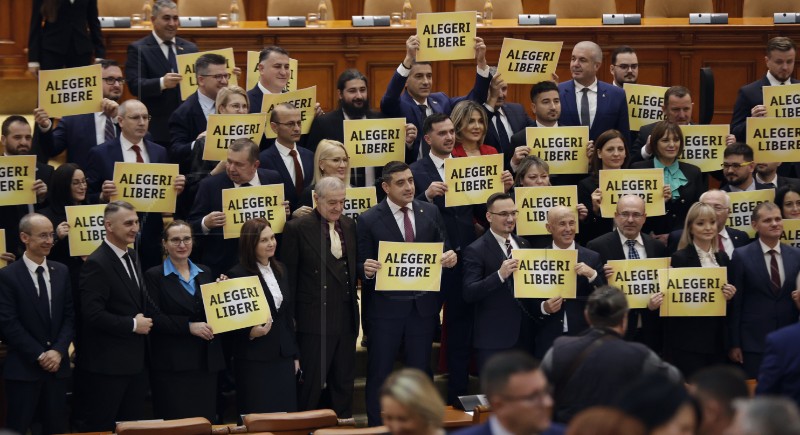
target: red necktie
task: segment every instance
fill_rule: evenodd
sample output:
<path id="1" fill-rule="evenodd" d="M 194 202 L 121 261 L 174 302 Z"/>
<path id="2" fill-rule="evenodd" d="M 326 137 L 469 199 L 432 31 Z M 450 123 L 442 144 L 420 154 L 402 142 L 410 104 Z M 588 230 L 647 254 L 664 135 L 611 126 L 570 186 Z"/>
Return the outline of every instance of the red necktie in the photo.
<path id="1" fill-rule="evenodd" d="M 292 149 L 289 154 L 293 158 L 295 175 L 295 188 L 298 196 L 302 195 L 304 188 L 304 181 L 302 169 L 298 158 L 296 149 Z"/>
<path id="2" fill-rule="evenodd" d="M 139 163 L 144 163 L 144 160 L 141 153 L 141 149 L 138 145 L 134 145 L 130 148 L 136 153 L 136 162 Z"/>
<path id="3" fill-rule="evenodd" d="M 726 251 L 724 247 L 723 240 L 722 236 L 718 235 L 718 251 L 722 253 L 726 253 Z"/>
<path id="4" fill-rule="evenodd" d="M 403 219 L 405 236 L 405 242 L 410 243 L 414 243 L 414 235 L 413 226 L 411 222 L 410 218 L 408 214 L 409 209 L 407 207 L 403 207 L 400 209 L 403 213 L 404 217 Z"/>
<path id="5" fill-rule="evenodd" d="M 781 290 L 781 284 L 780 273 L 775 250 L 768 251 L 771 256 L 770 267 L 770 273 L 771 281 L 773 288 L 773 294 L 778 295 Z"/>

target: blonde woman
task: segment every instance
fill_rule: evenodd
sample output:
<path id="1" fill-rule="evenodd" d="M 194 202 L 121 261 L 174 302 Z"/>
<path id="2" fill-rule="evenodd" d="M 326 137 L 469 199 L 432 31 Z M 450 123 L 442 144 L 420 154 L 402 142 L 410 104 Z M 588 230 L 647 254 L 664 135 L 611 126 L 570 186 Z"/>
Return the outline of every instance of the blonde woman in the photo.
<path id="1" fill-rule="evenodd" d="M 304 214 L 310 213 L 313 202 L 311 194 L 316 183 L 325 176 L 333 176 L 343 181 L 346 186 L 350 186 L 350 167 L 349 156 L 343 144 L 335 140 L 323 139 L 317 146 L 314 157 L 314 173 L 313 184 L 306 187 L 301 198 L 301 207 L 295 213 L 308 207 Z"/>
<path id="2" fill-rule="evenodd" d="M 384 425 L 388 427 L 391 434 L 414 435 L 437 435 L 446 433 L 442 429 L 445 405 L 429 376 L 418 369 L 404 368 L 393 373 L 386 379 L 380 393 L 381 412 Z"/>

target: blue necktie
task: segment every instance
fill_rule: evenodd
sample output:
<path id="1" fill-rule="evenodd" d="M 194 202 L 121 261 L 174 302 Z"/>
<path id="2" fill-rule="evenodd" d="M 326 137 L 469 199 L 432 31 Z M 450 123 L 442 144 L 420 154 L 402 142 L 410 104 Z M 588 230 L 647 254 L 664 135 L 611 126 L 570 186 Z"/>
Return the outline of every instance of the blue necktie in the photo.
<path id="1" fill-rule="evenodd" d="M 634 248 L 637 241 L 633 240 L 628 240 L 627 239 L 626 244 L 628 247 L 628 259 L 638 259 L 642 258 L 639 255 L 638 251 Z"/>

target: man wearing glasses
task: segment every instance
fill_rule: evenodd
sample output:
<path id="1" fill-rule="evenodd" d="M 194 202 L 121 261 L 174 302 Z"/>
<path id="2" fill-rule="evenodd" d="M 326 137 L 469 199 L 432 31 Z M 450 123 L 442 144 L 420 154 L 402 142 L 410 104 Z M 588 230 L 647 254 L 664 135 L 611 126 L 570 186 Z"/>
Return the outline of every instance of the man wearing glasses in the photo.
<path id="1" fill-rule="evenodd" d="M 107 59 L 100 62 L 102 69 L 102 87 L 103 91 L 102 110 L 94 113 L 66 116 L 60 119 L 56 125 L 44 109 L 38 108 L 34 109 L 35 122 L 38 126 L 34 140 L 34 144 L 38 143 L 38 153 L 40 160 L 45 161 L 60 154 L 66 150 L 66 158 L 68 163 L 76 163 L 82 168 L 86 168 L 86 160 L 90 149 L 98 145 L 116 138 L 119 134 L 119 126 L 116 120 L 118 104 L 123 92 L 124 80 L 121 69 L 116 61 Z M 94 132 L 90 136 L 87 132 Z"/>
<path id="2" fill-rule="evenodd" d="M 737 142 L 727 146 L 723 153 L 724 161 L 722 165 L 723 174 L 727 183 L 722 188 L 723 191 L 730 192 L 736 192 L 760 190 L 769 188 L 771 187 L 757 182 L 753 176 L 755 168 L 754 154 L 752 149 L 748 144 Z"/>
<path id="3" fill-rule="evenodd" d="M 639 67 L 638 58 L 634 49 L 626 44 L 615 49 L 611 55 L 611 60 L 610 71 L 613 78 L 612 85 L 617 87 L 622 88 L 625 83 L 629 83 L 636 84 L 638 79 Z"/>

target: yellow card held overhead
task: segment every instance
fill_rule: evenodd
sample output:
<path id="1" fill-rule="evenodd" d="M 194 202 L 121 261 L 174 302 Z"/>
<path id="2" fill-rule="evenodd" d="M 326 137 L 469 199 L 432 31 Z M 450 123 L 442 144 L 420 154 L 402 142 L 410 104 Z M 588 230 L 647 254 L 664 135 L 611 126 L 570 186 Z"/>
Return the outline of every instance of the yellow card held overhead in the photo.
<path id="1" fill-rule="evenodd" d="M 725 316 L 727 304 L 722 292 L 722 288 L 727 282 L 727 267 L 691 267 L 689 268 L 676 268 L 662 269 L 658 271 L 659 291 L 664 292 L 664 299 L 660 309 L 660 317 L 704 317 Z"/>
<path id="2" fill-rule="evenodd" d="M 766 117 L 800 117 L 800 84 L 788 84 L 790 85 L 772 86 L 763 86 L 763 101 L 767 111 Z"/>
<path id="3" fill-rule="evenodd" d="M 730 204 L 731 209 L 726 226 L 731 227 L 746 232 L 751 239 L 755 235 L 755 231 L 751 225 L 751 219 L 753 211 L 757 205 L 763 202 L 770 202 L 774 200 L 775 193 L 775 189 L 765 189 L 745 192 L 729 192 Z"/>
<path id="4" fill-rule="evenodd" d="M 703 172 L 710 172 L 720 170 L 724 159 L 723 155 L 726 144 L 726 140 L 730 130 L 729 125 L 682 125 L 680 126 L 684 139 L 684 147 L 682 153 L 679 157 L 680 161 L 692 164 L 698 167 Z"/>
<path id="5" fill-rule="evenodd" d="M 262 102 L 261 112 L 267 114 L 267 126 L 265 129 L 265 136 L 268 138 L 275 138 L 276 134 L 271 128 L 269 124 L 271 113 L 275 106 L 285 103 L 290 103 L 301 111 L 301 119 L 302 125 L 301 130 L 302 134 L 306 134 L 310 131 L 311 124 L 315 115 L 316 95 L 316 86 L 311 87 L 300 90 L 278 94 L 264 94 Z"/>
<path id="6" fill-rule="evenodd" d="M 251 114 L 212 114 L 208 116 L 207 134 L 203 151 L 203 160 L 219 161 L 227 159 L 227 150 L 229 145 L 237 139 L 244 138 L 248 138 L 257 143 L 260 141 L 265 129 L 266 115 L 262 113 L 255 113 Z"/>
<path id="7" fill-rule="evenodd" d="M 472 157 L 450 158 L 445 159 L 445 183 L 448 189 L 445 195 L 445 203 L 446 207 L 461 205 L 484 204 L 491 194 L 503 192 L 504 187 L 501 179 L 503 170 L 503 154 L 495 154 Z"/>
<path id="8" fill-rule="evenodd" d="M 392 118 L 388 119 L 344 120 L 344 132 L 345 146 L 350 159 L 350 167 L 381 167 L 392 161 L 405 161 L 405 134 L 406 118 Z"/>
<path id="9" fill-rule="evenodd" d="M 0 229 L 0 252 L 7 252 L 6 243 L 6 233 L 5 229 Z M 7 265 L 7 261 L 1 258 L 0 259 L 0 268 L 6 267 Z"/>
<path id="10" fill-rule="evenodd" d="M 11 205 L 35 204 L 37 200 L 33 186 L 36 176 L 36 156 L 32 155 L 10 156 L 4 156 L 0 155 L 0 206 Z"/>
<path id="11" fill-rule="evenodd" d="M 102 84 L 102 67 L 98 64 L 88 66 L 53 70 L 39 70 L 39 84 L 38 95 L 39 107 L 45 110 L 51 118 L 59 118 L 70 115 L 77 115 L 98 112 L 102 110 L 103 89 Z"/>
<path id="12" fill-rule="evenodd" d="M 98 204 L 96 205 L 89 205 L 69 206 L 65 207 L 67 219 L 67 223 L 70 225 L 69 238 L 69 250 L 70 256 L 80 256 L 89 255 L 99 247 L 105 237 L 104 216 L 105 204 Z"/>
<path id="13" fill-rule="evenodd" d="M 533 127 L 526 127 L 526 142 L 531 150 L 531 154 L 537 156 L 548 163 L 550 170 L 550 174 L 587 174 L 589 162 L 586 153 L 589 141 L 589 128 L 585 126 L 573 126 L 569 127 L 541 128 Z"/>
<path id="14" fill-rule="evenodd" d="M 664 87 L 626 83 L 622 86 L 626 94 L 630 128 L 633 131 L 638 131 L 644 126 L 664 119 L 663 116 L 664 94 L 668 88 Z"/>
<path id="15" fill-rule="evenodd" d="M 558 296 L 568 299 L 575 299 L 577 291 L 575 267 L 577 263 L 577 250 L 529 249 L 514 249 L 512 253 L 512 258 L 520 260 L 518 270 L 513 272 L 514 284 L 514 298 L 540 298 L 547 299 Z"/>
<path id="16" fill-rule="evenodd" d="M 563 42 L 545 42 L 508 38 L 504 38 L 497 67 L 497 73 L 502 75 L 503 80 L 509 84 L 533 84 L 543 81 L 552 79 L 552 74 L 555 70 L 558 62 Z"/>
<path id="17" fill-rule="evenodd" d="M 376 275 L 375 291 L 432 291 L 436 292 L 440 291 L 442 268 L 441 261 L 444 245 L 443 243 L 412 243 L 379 241 L 378 258 L 381 266 Z"/>
<path id="18" fill-rule="evenodd" d="M 625 260 L 610 260 L 605 264 L 612 268 L 613 273 L 608 280 L 609 285 L 620 289 L 626 296 L 630 309 L 647 308 L 651 296 L 659 291 L 658 272 L 659 270 L 668 268 L 670 264 L 670 258 L 649 258 L 647 259 Z"/>
<path id="19" fill-rule="evenodd" d="M 760 163 L 777 162 L 800 162 L 800 117 L 782 118 L 748 117 L 746 121 L 747 143 L 753 148 L 755 161 Z"/>
<path id="20" fill-rule="evenodd" d="M 552 207 L 559 206 L 569 207 L 575 211 L 577 217 L 577 186 L 518 187 L 514 188 L 515 202 L 519 213 L 517 221 L 517 234 L 521 236 L 534 235 L 545 235 L 549 234 L 545 226 L 548 212 Z M 576 232 L 578 232 L 577 221 L 576 223 Z"/>
<path id="21" fill-rule="evenodd" d="M 435 61 L 469 59 L 475 59 L 476 15 L 474 11 L 466 11 L 462 12 L 422 13 L 417 14 L 417 33 L 420 44 L 416 60 L 421 61 Z"/>
<path id="22" fill-rule="evenodd" d="M 277 234 L 282 232 L 286 221 L 286 214 L 284 204 L 284 186 L 279 184 L 222 189 L 222 198 L 223 210 L 226 220 L 223 229 L 224 239 L 239 238 L 242 225 L 247 221 L 254 218 L 264 218 L 269 221 L 273 232 Z"/>
<path id="23" fill-rule="evenodd" d="M 213 50 L 194 53 L 184 54 L 179 53 L 176 57 L 179 72 L 182 76 L 180 83 L 180 89 L 182 101 L 186 99 L 198 89 L 198 82 L 195 68 L 195 64 L 198 58 L 205 54 L 217 54 L 225 57 L 226 63 L 226 72 L 231 75 L 228 81 L 229 86 L 234 86 L 238 85 L 237 78 L 233 73 L 235 66 L 235 60 L 234 53 L 232 48 Z M 204 79 L 211 80 L 216 80 L 212 77 L 204 77 Z M 183 49 L 181 47 L 177 47 L 179 51 Z"/>
<path id="24" fill-rule="evenodd" d="M 272 318 L 269 305 L 259 278 L 254 276 L 235 278 L 207 284 L 201 285 L 204 308 L 207 320 L 214 333 L 218 334 L 230 331 L 268 323 Z"/>
<path id="25" fill-rule="evenodd" d="M 664 177 L 663 169 L 632 169 L 610 170 L 600 170 L 599 177 L 599 187 L 602 193 L 601 212 L 602 217 L 612 218 L 616 209 L 618 199 L 622 196 L 631 194 L 641 196 L 645 203 L 647 217 L 660 216 L 665 215 L 665 208 L 663 191 Z"/>
<path id="26" fill-rule="evenodd" d="M 118 193 L 111 200 L 123 200 L 129 202 L 140 212 L 159 212 L 174 213 L 177 195 L 174 186 L 175 180 L 179 174 L 178 164 L 142 163 L 135 163 L 115 162 L 113 179 Z"/>
<path id="27" fill-rule="evenodd" d="M 259 81 L 260 75 L 258 69 L 260 51 L 247 51 L 247 73 L 246 86 L 248 90 L 254 88 Z M 288 92 L 297 90 L 297 75 L 298 63 L 297 59 L 290 59 L 290 76 L 284 91 Z"/>

